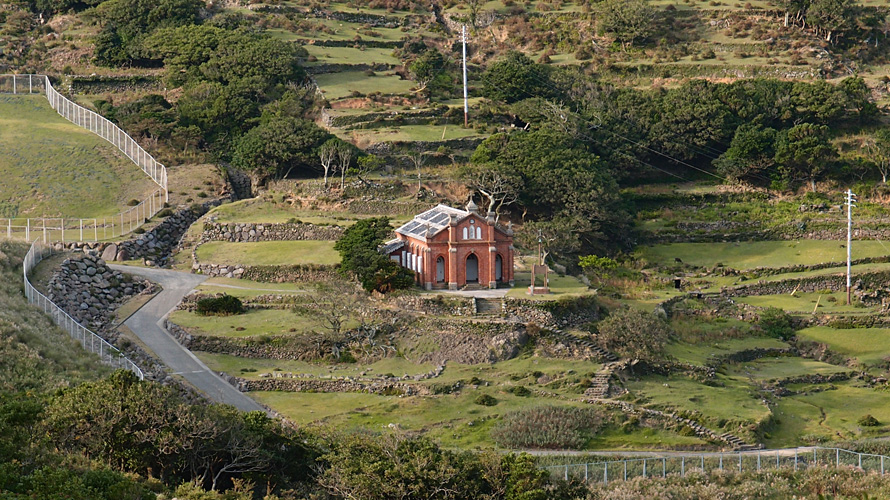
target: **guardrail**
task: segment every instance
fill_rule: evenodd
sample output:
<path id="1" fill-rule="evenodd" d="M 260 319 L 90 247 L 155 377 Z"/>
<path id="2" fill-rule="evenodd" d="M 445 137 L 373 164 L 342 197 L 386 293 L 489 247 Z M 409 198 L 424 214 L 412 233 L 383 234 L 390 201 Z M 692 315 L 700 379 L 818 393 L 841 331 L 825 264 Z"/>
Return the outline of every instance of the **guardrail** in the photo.
<path id="1" fill-rule="evenodd" d="M 705 474 L 716 471 L 756 471 L 786 467 L 796 470 L 817 465 L 839 466 L 852 466 L 867 471 L 872 470 L 883 475 L 885 471 L 885 462 L 890 467 L 890 457 L 856 452 L 838 448 L 807 447 L 773 450 L 763 450 L 748 452 L 687 454 L 656 457 L 645 457 L 608 461 L 542 467 L 554 476 L 567 480 L 571 478 L 607 484 L 611 481 L 626 481 L 637 477 L 648 478 L 663 478 L 669 475 L 678 475 L 682 477 L 689 473 Z"/>
<path id="2" fill-rule="evenodd" d="M 73 123 L 94 133 L 113 145 L 142 170 L 158 185 L 159 189 L 137 205 L 109 218 L 99 219 L 0 218 L 0 234 L 5 233 L 7 237 L 21 237 L 32 242 L 31 232 L 37 230 L 43 235 L 44 241 L 57 240 L 84 241 L 84 236 L 75 239 L 74 234 L 83 235 L 89 240 L 98 241 L 100 232 L 106 238 L 115 238 L 128 234 L 162 209 L 169 198 L 166 167 L 158 162 L 133 139 L 116 125 L 102 116 L 71 101 L 55 90 L 46 75 L 0 75 L 0 93 L 25 94 L 44 94 L 54 110 Z M 49 220 L 52 226 L 46 225 Z M 69 238 L 64 237 L 67 231 Z"/>
<path id="3" fill-rule="evenodd" d="M 114 367 L 127 369 L 135 373 L 140 380 L 144 380 L 144 375 L 141 369 L 121 352 L 98 335 L 79 323 L 35 288 L 29 280 L 28 273 L 47 256 L 52 254 L 52 249 L 39 241 L 34 241 L 26 255 L 23 262 L 23 273 L 25 293 L 29 303 L 38 305 L 46 314 L 51 316 L 54 322 L 69 333 L 71 337 L 79 341 L 84 349 L 99 355 L 100 359 L 107 364 Z"/>

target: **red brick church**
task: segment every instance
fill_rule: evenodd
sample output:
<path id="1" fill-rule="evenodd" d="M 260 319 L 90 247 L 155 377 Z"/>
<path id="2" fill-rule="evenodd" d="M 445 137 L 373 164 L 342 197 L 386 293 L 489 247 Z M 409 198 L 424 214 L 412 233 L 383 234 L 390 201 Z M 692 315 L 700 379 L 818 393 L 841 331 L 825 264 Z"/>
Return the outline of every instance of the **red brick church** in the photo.
<path id="1" fill-rule="evenodd" d="M 488 213 L 486 217 L 481 216 L 475 203 L 471 200 L 464 211 L 441 204 L 416 216 L 409 222 L 396 229 L 396 238 L 383 245 L 382 251 L 399 264 L 414 271 L 417 283 L 427 289 L 445 289 L 456 290 L 468 285 L 475 285 L 491 288 L 514 284 L 514 264 L 513 231 L 509 226 L 505 228 L 497 224 L 493 213 Z"/>

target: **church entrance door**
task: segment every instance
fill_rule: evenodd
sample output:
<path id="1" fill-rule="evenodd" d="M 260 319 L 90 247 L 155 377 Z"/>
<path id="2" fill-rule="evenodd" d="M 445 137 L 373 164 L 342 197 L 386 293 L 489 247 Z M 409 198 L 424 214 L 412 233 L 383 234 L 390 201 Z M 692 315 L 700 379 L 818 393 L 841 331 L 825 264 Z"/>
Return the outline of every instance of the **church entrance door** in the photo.
<path id="1" fill-rule="evenodd" d="M 444 258 L 440 256 L 436 261 L 436 282 L 440 283 L 444 282 L 445 278 L 445 263 Z"/>
<path id="2" fill-rule="evenodd" d="M 478 283 L 479 276 L 478 271 L 478 259 L 475 254 L 471 254 L 467 257 L 466 264 L 466 279 L 467 283 Z"/>

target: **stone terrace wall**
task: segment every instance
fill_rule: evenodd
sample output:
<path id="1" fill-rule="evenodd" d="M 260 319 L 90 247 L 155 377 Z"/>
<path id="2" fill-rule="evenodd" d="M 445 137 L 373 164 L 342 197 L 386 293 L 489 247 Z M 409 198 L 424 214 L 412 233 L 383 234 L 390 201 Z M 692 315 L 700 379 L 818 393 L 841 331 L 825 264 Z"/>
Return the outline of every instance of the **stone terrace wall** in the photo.
<path id="1" fill-rule="evenodd" d="M 344 228 L 337 226 L 321 226 L 310 224 L 284 223 L 263 224 L 253 223 L 205 223 L 201 239 L 202 242 L 213 241 L 242 242 L 277 241 L 326 240 L 337 240 L 342 236 Z"/>
<path id="2" fill-rule="evenodd" d="M 236 264 L 230 265 L 225 265 L 195 262 L 192 267 L 192 271 L 197 274 L 203 274 L 214 277 L 238 278 L 261 282 L 275 283 L 294 282 L 311 282 L 328 281 L 338 277 L 337 266 L 311 265 L 259 266 L 248 266 Z"/>

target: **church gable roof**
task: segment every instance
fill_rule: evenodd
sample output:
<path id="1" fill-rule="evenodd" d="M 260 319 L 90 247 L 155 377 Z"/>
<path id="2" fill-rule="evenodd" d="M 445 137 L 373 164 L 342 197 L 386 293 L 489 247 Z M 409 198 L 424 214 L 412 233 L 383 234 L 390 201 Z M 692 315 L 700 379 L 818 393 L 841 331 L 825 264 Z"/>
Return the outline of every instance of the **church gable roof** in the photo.
<path id="1" fill-rule="evenodd" d="M 459 222 L 471 214 L 469 212 L 439 204 L 435 207 L 415 216 L 412 220 L 401 226 L 395 230 L 396 233 L 425 241 L 439 233 L 447 228 L 452 217 Z"/>

